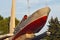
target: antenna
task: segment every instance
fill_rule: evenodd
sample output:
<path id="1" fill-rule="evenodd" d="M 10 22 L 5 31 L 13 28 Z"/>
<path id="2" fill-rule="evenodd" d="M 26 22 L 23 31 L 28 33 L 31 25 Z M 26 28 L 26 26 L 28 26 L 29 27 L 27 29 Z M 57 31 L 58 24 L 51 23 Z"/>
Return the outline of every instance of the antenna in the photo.
<path id="1" fill-rule="evenodd" d="M 27 11 L 28 17 L 30 14 L 30 9 L 29 0 L 27 0 Z"/>

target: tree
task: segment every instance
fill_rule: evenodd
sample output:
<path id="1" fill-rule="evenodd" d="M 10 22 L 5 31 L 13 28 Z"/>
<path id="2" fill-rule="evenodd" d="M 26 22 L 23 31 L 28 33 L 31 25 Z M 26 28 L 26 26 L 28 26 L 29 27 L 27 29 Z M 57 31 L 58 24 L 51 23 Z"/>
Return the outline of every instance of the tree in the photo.
<path id="1" fill-rule="evenodd" d="M 0 21 L 4 19 L 3 18 L 0 14 Z"/>
<path id="2" fill-rule="evenodd" d="M 10 21 L 10 17 L 8 17 L 0 21 L 0 33 L 1 31 L 0 35 L 9 33 L 9 30 L 10 26 L 9 28 Z M 17 25 L 19 21 L 16 17 L 15 22 L 17 23 L 14 25 Z M 1 18 L 3 18 L 2 16 Z"/>
<path id="3" fill-rule="evenodd" d="M 5 19 L 1 21 L 0 22 L 0 31 L 2 31 L 1 35 L 2 34 L 7 34 L 8 32 L 8 23 L 6 19 Z"/>
<path id="4" fill-rule="evenodd" d="M 20 21 L 16 18 L 15 19 L 15 23 L 16 27 L 17 25 Z"/>
<path id="5" fill-rule="evenodd" d="M 53 20 L 53 16 L 49 22 L 49 30 L 47 31 L 51 32 L 51 35 L 49 36 L 43 37 L 46 38 L 48 40 L 60 40 L 60 24 L 57 17 L 54 19 Z"/>

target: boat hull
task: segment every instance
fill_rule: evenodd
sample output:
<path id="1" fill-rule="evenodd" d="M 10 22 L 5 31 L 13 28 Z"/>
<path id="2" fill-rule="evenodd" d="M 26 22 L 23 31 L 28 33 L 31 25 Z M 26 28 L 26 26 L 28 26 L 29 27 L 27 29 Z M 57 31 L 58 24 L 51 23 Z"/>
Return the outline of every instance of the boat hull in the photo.
<path id="1" fill-rule="evenodd" d="M 34 13 L 27 19 L 23 22 L 16 28 L 20 29 L 16 31 L 19 31 L 14 35 L 15 36 L 11 39 L 14 40 L 21 36 L 22 35 L 26 34 L 27 33 L 31 34 L 32 33 L 36 33 L 40 31 L 42 29 L 46 22 L 48 17 L 49 11 L 50 13 L 50 8 L 46 7 L 47 8 L 43 8 L 38 10 Z M 18 27 L 23 27 L 21 29 Z"/>

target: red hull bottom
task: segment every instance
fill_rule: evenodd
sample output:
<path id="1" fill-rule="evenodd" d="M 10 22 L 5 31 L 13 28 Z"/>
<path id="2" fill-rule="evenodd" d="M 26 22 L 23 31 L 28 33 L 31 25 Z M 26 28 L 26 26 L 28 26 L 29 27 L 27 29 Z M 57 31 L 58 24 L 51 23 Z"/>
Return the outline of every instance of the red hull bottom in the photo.
<path id="1" fill-rule="evenodd" d="M 44 26 L 45 22 L 46 24 L 47 16 L 44 16 L 34 21 L 28 25 L 24 28 L 23 27 L 23 31 L 22 29 L 19 33 L 18 32 L 12 40 L 14 40 L 18 38 L 20 36 L 26 33 L 36 33 L 40 30 L 42 30 L 40 29 Z"/>

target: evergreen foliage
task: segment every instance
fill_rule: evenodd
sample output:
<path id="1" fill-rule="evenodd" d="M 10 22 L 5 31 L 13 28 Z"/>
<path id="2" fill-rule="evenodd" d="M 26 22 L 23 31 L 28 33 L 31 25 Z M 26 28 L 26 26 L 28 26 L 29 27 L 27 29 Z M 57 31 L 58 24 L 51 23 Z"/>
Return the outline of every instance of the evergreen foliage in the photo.
<path id="1" fill-rule="evenodd" d="M 53 20 L 53 16 L 49 22 L 49 26 L 48 24 L 49 30 L 47 31 L 51 32 L 51 35 L 49 36 L 43 37 L 46 38 L 48 40 L 60 40 L 60 25 L 59 21 L 57 17 L 54 19 Z"/>

